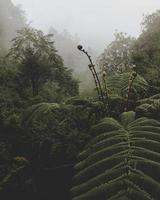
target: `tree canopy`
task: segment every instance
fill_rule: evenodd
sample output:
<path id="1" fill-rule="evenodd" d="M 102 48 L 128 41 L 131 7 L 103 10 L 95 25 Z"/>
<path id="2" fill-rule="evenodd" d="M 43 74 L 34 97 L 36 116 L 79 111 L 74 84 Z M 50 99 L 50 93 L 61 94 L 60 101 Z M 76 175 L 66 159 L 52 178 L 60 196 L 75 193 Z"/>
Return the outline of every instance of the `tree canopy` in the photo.
<path id="1" fill-rule="evenodd" d="M 122 32 L 115 32 L 114 37 L 115 37 L 114 41 L 111 42 L 100 56 L 98 59 L 98 65 L 101 70 L 101 71 L 105 70 L 109 73 L 121 72 L 128 71 L 131 67 L 132 63 L 131 59 L 132 47 L 134 43 L 135 39 Z"/>
<path id="2" fill-rule="evenodd" d="M 44 35 L 43 32 L 32 28 L 25 28 L 19 31 L 18 30 L 18 35 L 12 41 L 12 45 L 9 51 L 8 56 L 12 59 L 18 64 L 18 68 L 20 73 L 20 78 L 23 77 L 22 82 L 24 86 L 31 86 L 32 93 L 33 97 L 39 95 L 40 90 L 49 80 L 51 85 L 53 81 L 64 93 L 64 95 L 77 94 L 78 92 L 77 82 L 71 77 L 71 72 L 64 67 L 62 58 L 58 55 L 56 50 L 54 46 L 54 43 L 52 39 L 52 35 Z M 70 91 L 68 85 L 73 89 Z M 66 84 L 66 80 L 68 84 L 67 85 Z"/>
<path id="3" fill-rule="evenodd" d="M 153 86 L 152 90 L 157 90 L 153 88 L 159 86 L 160 72 L 160 67 L 159 69 L 160 61 L 160 52 L 159 48 L 160 44 L 160 11 L 155 12 L 155 13 L 145 16 L 142 22 L 142 32 L 138 39 L 136 41 L 134 45 L 132 57 L 133 61 L 137 66 L 137 70 L 146 77 L 146 80 Z"/>

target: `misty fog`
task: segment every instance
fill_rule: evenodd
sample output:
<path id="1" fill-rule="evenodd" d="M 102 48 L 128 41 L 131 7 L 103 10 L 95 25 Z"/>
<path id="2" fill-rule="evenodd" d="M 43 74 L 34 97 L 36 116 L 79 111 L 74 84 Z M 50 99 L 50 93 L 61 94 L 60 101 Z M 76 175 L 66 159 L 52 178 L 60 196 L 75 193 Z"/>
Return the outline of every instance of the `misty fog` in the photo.
<path id="1" fill-rule="evenodd" d="M 16 4 L 21 4 L 26 13 L 29 22 L 35 27 L 42 30 L 47 31 L 51 25 L 61 33 L 64 29 L 68 30 L 72 35 L 78 34 L 81 40 L 85 45 L 95 49 L 101 53 L 106 46 L 113 38 L 113 34 L 116 28 L 120 31 L 125 32 L 135 37 L 140 33 L 140 23 L 142 19 L 143 14 L 149 14 L 157 10 L 160 6 L 160 0 L 111 0 L 113 1 L 105 0 L 46 0 L 12 0 Z"/>
<path id="2" fill-rule="evenodd" d="M 8 0 L 0 0 L 3 9 L 1 13 L 1 21 L 4 25 L 3 36 L 1 39 L 1 46 L 9 46 L 9 42 L 15 35 L 17 30 L 28 24 L 33 27 L 43 31 L 46 33 L 53 33 L 54 35 L 55 46 L 59 53 L 63 58 L 65 67 L 72 69 L 75 76 L 80 82 L 80 91 L 85 87 L 83 79 L 86 80 L 86 84 L 92 85 L 90 80 L 89 71 L 87 67 L 88 63 L 87 58 L 75 49 L 78 43 L 80 43 L 88 50 L 95 63 L 99 56 L 114 38 L 114 32 L 117 30 L 126 33 L 136 38 L 140 33 L 141 29 L 141 23 L 144 14 L 149 14 L 155 11 L 160 5 L 160 1 L 156 0 L 140 0 L 142 1 L 134 0 L 135 1 L 127 0 L 114 0 L 110 1 L 104 0 L 80 0 L 82 1 L 74 0 L 48 0 L 44 1 L 34 0 L 12 0 L 12 3 L 17 7 L 12 8 L 13 6 L 10 2 L 10 7 L 6 7 Z M 20 17 L 16 14 L 18 13 L 25 12 Z M 11 16 L 7 17 L 9 13 Z"/>

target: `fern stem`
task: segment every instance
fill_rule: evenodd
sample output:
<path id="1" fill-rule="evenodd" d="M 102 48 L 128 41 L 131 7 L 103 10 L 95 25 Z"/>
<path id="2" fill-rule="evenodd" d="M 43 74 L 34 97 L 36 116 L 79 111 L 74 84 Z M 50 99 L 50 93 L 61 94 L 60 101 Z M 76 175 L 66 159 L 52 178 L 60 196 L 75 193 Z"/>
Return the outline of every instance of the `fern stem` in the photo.
<path id="1" fill-rule="evenodd" d="M 85 49 L 80 45 L 78 45 L 78 49 L 84 53 L 85 53 L 89 60 L 90 64 L 89 63 L 89 68 L 91 72 L 94 79 L 94 80 L 96 87 L 97 93 L 100 101 L 102 101 L 104 105 L 104 112 L 106 116 L 106 104 L 104 96 L 103 91 L 100 80 L 97 73 L 95 66 L 92 61 L 91 57 Z"/>
<path id="2" fill-rule="evenodd" d="M 124 109 L 125 112 L 126 110 L 126 113 L 129 109 L 129 104 L 130 96 L 132 88 L 133 83 L 135 79 L 137 76 L 137 72 L 133 70 L 135 69 L 133 68 L 131 73 L 129 77 L 129 82 L 128 89 L 127 98 L 126 105 Z"/>

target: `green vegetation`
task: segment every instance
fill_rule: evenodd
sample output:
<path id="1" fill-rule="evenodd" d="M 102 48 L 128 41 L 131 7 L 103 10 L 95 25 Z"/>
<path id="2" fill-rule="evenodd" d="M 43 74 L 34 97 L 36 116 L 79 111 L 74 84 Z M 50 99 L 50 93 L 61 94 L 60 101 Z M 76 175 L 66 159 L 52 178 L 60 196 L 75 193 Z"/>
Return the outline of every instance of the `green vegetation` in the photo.
<path id="1" fill-rule="evenodd" d="M 83 78 L 85 82 L 81 84 L 80 93 L 83 85 L 83 95 L 79 95 L 79 81 L 75 78 L 80 71 L 74 72 L 70 71 L 76 66 L 76 58 L 82 60 L 77 66 L 84 68 L 88 60 L 83 61 L 83 56 L 76 48 L 76 43 L 70 39 L 70 43 L 75 49 L 77 55 L 69 60 L 65 49 L 60 53 L 64 55 L 65 64 L 55 46 L 55 38 L 63 35 L 51 35 L 56 32 L 51 28 L 49 35 L 26 24 L 24 13 L 20 8 L 13 5 L 10 0 L 0 1 L 0 47 L 0 137 L 0 199 L 4 200 L 17 199 L 49 200 L 53 199 L 62 200 L 111 200 L 115 199 L 132 200 L 159 200 L 160 192 L 160 113 L 160 93 L 159 80 L 160 74 L 159 67 L 160 61 L 159 57 L 160 35 L 160 11 L 147 16 L 143 19 L 143 29 L 141 35 L 136 39 L 121 33 L 116 32 L 115 39 L 97 59 L 98 67 L 94 67 L 90 55 L 91 51 L 83 51 L 88 56 L 90 64 L 87 72 Z M 82 51 L 83 47 L 79 44 L 78 48 Z M 10 9 L 9 13 L 4 11 L 8 8 Z M 64 36 L 63 41 L 69 42 Z M 95 90 L 90 89 L 94 84 Z M 91 86 L 88 80 L 92 80 Z"/>

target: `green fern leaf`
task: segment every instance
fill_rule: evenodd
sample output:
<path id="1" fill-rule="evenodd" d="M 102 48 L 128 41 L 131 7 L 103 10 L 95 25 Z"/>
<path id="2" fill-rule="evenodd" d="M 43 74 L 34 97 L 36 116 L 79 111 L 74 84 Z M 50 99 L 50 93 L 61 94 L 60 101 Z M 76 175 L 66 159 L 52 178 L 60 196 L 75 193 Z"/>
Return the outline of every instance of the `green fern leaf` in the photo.
<path id="1" fill-rule="evenodd" d="M 113 95 L 124 96 L 126 95 L 127 89 L 129 82 L 129 78 L 130 74 L 128 73 L 125 73 L 121 74 L 116 74 L 108 77 L 107 80 L 107 87 L 110 92 L 111 90 L 111 94 Z M 140 93 L 146 91 L 147 91 L 148 87 L 148 83 L 146 81 L 142 76 L 139 75 L 138 74 L 133 83 L 132 90 L 136 93 Z"/>
<path id="2" fill-rule="evenodd" d="M 76 172 L 73 182 L 74 186 L 71 191 L 72 193 L 73 200 L 140 200 L 159 200 L 160 194 L 160 122 L 145 117 L 137 119 L 135 119 L 135 113 L 131 111 L 123 113 L 120 118 L 120 122 L 117 121 L 111 118 L 106 118 L 92 128 L 92 132 L 95 137 L 90 142 L 84 149 L 79 156 L 79 163 L 75 166 Z"/>

